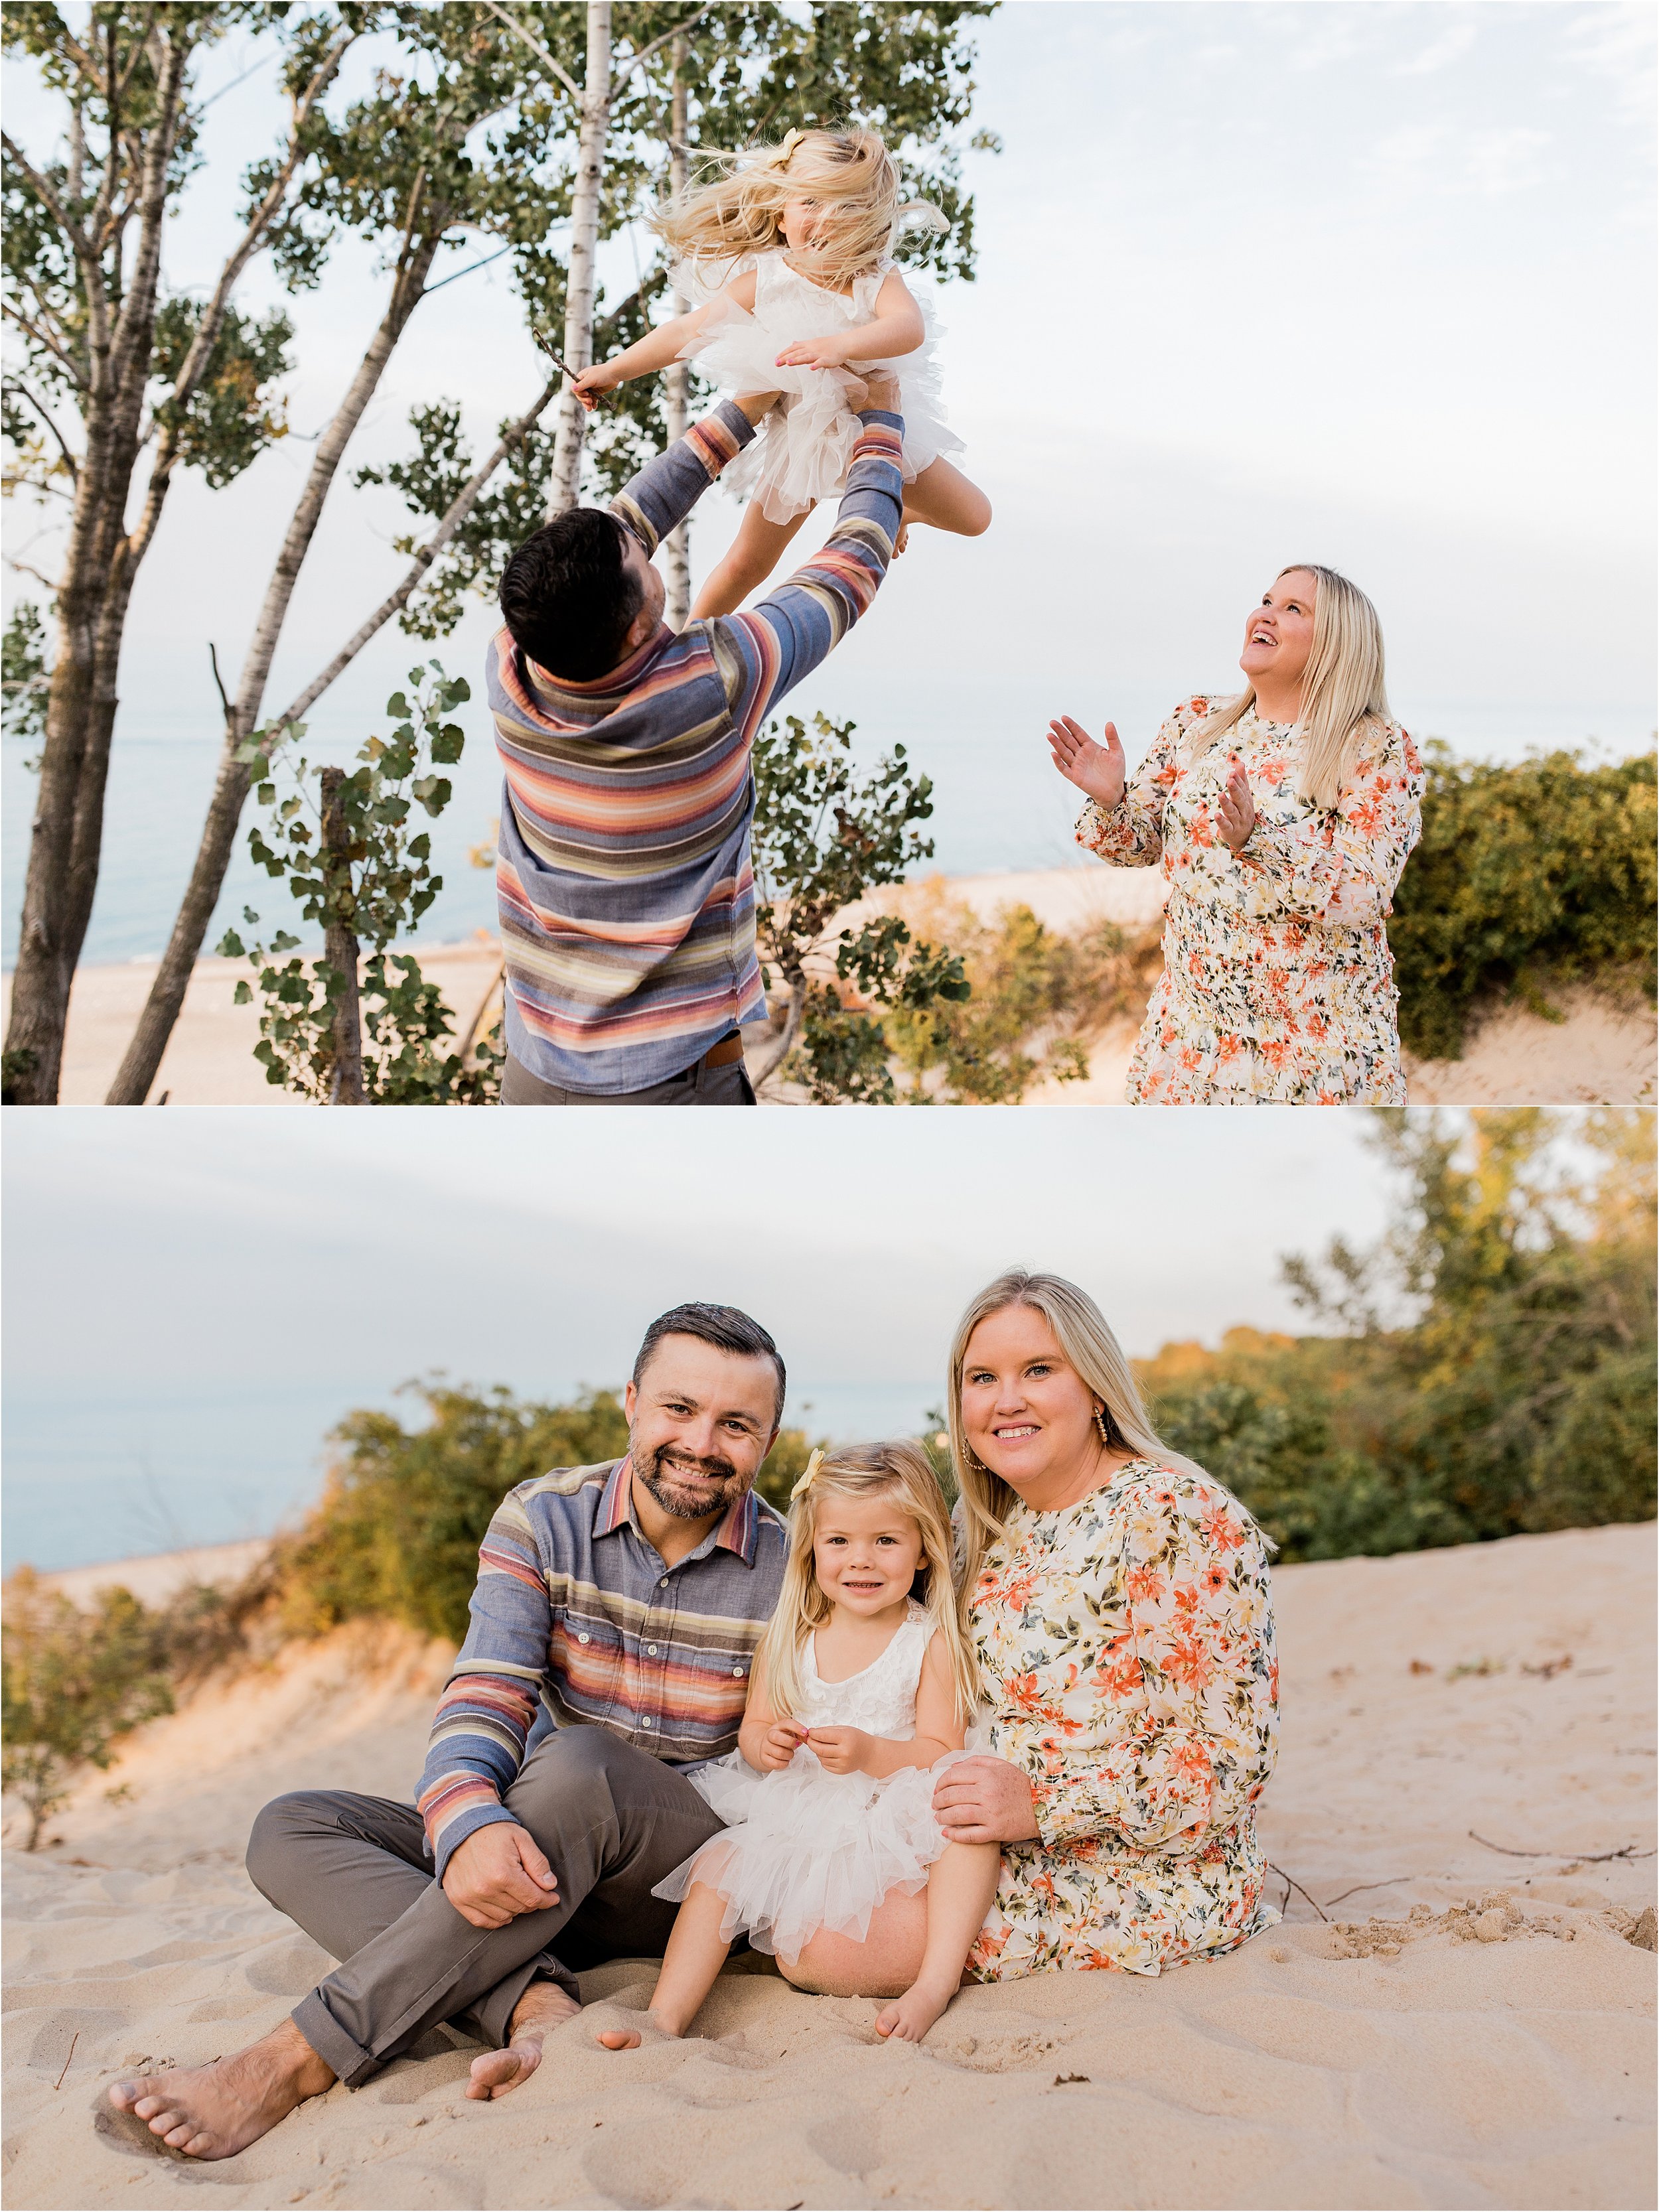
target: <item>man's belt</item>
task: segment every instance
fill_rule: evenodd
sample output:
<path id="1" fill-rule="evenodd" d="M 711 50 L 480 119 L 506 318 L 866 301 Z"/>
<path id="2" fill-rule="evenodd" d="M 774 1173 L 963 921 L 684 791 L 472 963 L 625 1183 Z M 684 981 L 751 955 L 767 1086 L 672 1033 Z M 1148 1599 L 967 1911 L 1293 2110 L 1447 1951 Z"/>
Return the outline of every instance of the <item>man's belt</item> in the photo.
<path id="1" fill-rule="evenodd" d="M 696 1065 L 708 1070 L 721 1067 L 743 1060 L 744 1048 L 740 1032 L 733 1031 L 710 1048 Z"/>

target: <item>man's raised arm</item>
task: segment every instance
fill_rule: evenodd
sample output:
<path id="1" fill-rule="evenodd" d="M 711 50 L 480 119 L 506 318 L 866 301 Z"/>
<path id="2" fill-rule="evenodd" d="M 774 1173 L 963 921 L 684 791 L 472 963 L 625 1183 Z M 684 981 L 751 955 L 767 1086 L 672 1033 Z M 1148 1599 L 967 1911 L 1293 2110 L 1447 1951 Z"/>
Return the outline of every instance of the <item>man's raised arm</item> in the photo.
<path id="1" fill-rule="evenodd" d="M 755 438 L 756 426 L 775 403 L 776 393 L 765 393 L 724 401 L 638 472 L 611 503 L 610 511 L 632 532 L 652 556 L 663 538 L 676 527 L 730 462 Z"/>

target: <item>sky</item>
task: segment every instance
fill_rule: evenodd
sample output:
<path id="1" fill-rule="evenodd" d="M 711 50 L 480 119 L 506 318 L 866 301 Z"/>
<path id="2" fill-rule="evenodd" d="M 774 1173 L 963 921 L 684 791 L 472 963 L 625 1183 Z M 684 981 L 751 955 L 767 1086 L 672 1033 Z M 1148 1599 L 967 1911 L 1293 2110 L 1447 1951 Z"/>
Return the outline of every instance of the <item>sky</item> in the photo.
<path id="1" fill-rule="evenodd" d="M 978 280 L 941 290 L 946 400 L 996 520 L 974 542 L 920 532 L 866 622 L 792 703 L 854 717 L 870 750 L 902 740 L 935 782 L 938 861 L 953 872 L 1073 863 L 1073 793 L 1049 769 L 1040 732 L 1053 711 L 1116 720 L 1133 756 L 1177 697 L 1231 683 L 1245 611 L 1285 561 L 1315 558 L 1351 573 L 1382 612 L 1395 707 L 1413 730 L 1489 757 L 1587 740 L 1617 756 L 1646 746 L 1654 726 L 1652 11 L 1601 0 L 1384 1 L 1010 0 L 980 27 L 976 123 L 1000 134 L 1003 152 L 965 156 L 977 203 Z M 123 675 L 106 866 L 88 957 L 127 957 L 159 945 L 195 843 L 216 743 L 208 641 L 234 665 L 310 450 L 366 339 L 376 280 L 368 254 L 348 245 L 320 292 L 287 302 L 300 330 L 289 439 L 223 493 L 183 483 L 136 592 Z M 404 451 L 408 408 L 441 395 L 459 399 L 476 452 L 541 381 L 502 264 L 462 278 L 423 304 L 347 459 L 350 470 Z M 403 568 L 390 544 L 406 520 L 394 494 L 337 494 L 300 586 L 267 700 L 273 710 L 295 693 Z M 170 244 L 173 283 L 204 287 L 227 240 L 236 171 L 276 124 L 269 69 L 232 86 L 253 50 L 231 40 L 207 65 L 226 92 L 207 115 L 205 167 Z M 471 739 L 438 842 L 452 881 L 426 928 L 452 938 L 490 918 L 489 883 L 464 865 L 498 807 L 487 731 L 477 701 L 463 715 Z M 360 742 L 422 646 L 386 632 L 313 718 L 316 731 Z M 7 741 L 6 928 L 14 934 L 29 804 L 19 746 Z M 715 494 L 698 511 L 693 566 L 704 569 L 730 540 L 736 509 Z M 482 604 L 438 650 L 448 667 L 475 676 L 492 617 Z M 17 64 L 6 65 L 9 126 L 39 144 L 46 112 Z M 636 242 L 619 239 L 605 255 L 612 292 L 632 284 Z M 279 296 L 257 263 L 241 298 L 261 308 Z M 12 557 L 44 558 L 13 516 Z"/>
<path id="2" fill-rule="evenodd" d="M 398 1385 L 431 1372 L 548 1399 L 623 1381 L 647 1322 L 690 1297 L 738 1304 L 773 1331 L 791 1376 L 787 1417 L 817 1434 L 913 1433 L 939 1401 L 951 1330 L 967 1298 L 1010 1264 L 1056 1270 L 1090 1290 L 1133 1357 L 1240 1325 L 1304 1328 L 1279 1275 L 1282 1255 L 1374 1239 L 1387 1218 L 1388 1183 L 1360 1114 L 970 1110 L 819 1113 L 805 1148 L 799 1115 L 702 1116 L 694 1158 L 672 1117 L 587 1115 L 555 1126 L 544 1117 L 463 1113 L 270 1115 L 189 1109 L 137 1115 L 12 1114 L 5 1127 L 4 1561 L 48 1568 L 264 1533 L 316 1492 L 326 1430 L 352 1406 L 398 1406 Z"/>

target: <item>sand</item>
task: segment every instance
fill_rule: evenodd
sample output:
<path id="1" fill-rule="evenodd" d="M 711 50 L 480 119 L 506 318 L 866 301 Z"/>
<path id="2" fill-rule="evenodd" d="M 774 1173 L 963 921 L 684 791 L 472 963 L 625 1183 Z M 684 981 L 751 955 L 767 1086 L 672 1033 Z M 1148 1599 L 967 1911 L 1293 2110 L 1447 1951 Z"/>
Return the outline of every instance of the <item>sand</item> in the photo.
<path id="1" fill-rule="evenodd" d="M 202 1696 L 136 1740 L 110 1776 L 94 1776 L 50 1831 L 63 1840 L 32 1857 L 8 1850 L 5 2203 L 30 2206 L 1644 2206 L 1654 2203 L 1654 1955 L 1624 1934 L 1653 1900 L 1654 1860 L 1589 1856 L 1654 1846 L 1654 1529 L 1578 1531 L 1409 1557 L 1286 1568 L 1274 1577 L 1283 1650 L 1284 1753 L 1262 1808 L 1270 1856 L 1344 1925 L 1328 1924 L 1294 1892 L 1285 1923 L 1230 1957 L 1144 1980 L 1112 1974 L 1059 1976 L 964 1992 L 921 2047 L 878 2045 L 872 2002 L 807 1998 L 752 1961 L 725 1976 L 688 2042 L 616 2057 L 595 2049 L 580 2020 L 557 2033 L 539 2075 L 500 2105 L 471 2106 L 459 2094 L 472 2049 L 442 2033 L 354 2095 L 337 2087 L 235 2160 L 202 2169 L 164 2163 L 98 2130 L 93 2107 L 108 2081 L 143 2060 L 204 2061 L 273 2026 L 327 1962 L 252 1891 L 239 1865 L 248 1820 L 266 1796 L 303 1784 L 407 1793 L 447 1653 L 397 1631 L 342 1633 Z M 641 2001 L 652 1969 L 624 1961 L 586 1978 L 586 1995 Z"/>
<path id="2" fill-rule="evenodd" d="M 1463 1057 L 1455 1061 L 1405 1060 L 1409 1095 L 1416 1104 L 1650 1104 L 1654 1103 L 1659 1030 L 1652 1007 L 1583 986 L 1561 994 L 1558 1022 L 1519 1006 L 1491 1008 L 1473 1027 Z M 268 1082 L 252 1053 L 258 1040 L 258 1007 L 234 1005 L 234 987 L 249 974 L 246 963 L 209 958 L 199 961 L 151 1097 L 176 1104 L 300 1105 L 307 1103 Z M 937 885 L 988 921 L 1006 906 L 1024 902 L 1048 927 L 1068 934 L 1102 920 L 1133 932 L 1157 927 L 1164 886 L 1158 871 L 1086 866 L 935 879 L 905 890 L 930 893 Z M 72 995 L 61 1090 L 65 1104 L 103 1103 L 150 987 L 155 963 L 136 962 L 79 970 Z M 1028 1090 L 1024 1103 L 1083 1106 L 1121 1103 L 1140 1018 L 1111 1022 L 1088 1046 L 1090 1075 L 1079 1082 L 1042 1081 Z M 499 975 L 499 945 L 482 930 L 464 945 L 414 947 L 425 976 L 439 983 L 463 1033 Z M 887 892 L 848 910 L 848 919 L 905 901 Z M 802 1103 L 805 1091 L 787 1091 L 765 1104 Z M 9 1002 L 9 977 L 0 990 L 0 1020 Z"/>

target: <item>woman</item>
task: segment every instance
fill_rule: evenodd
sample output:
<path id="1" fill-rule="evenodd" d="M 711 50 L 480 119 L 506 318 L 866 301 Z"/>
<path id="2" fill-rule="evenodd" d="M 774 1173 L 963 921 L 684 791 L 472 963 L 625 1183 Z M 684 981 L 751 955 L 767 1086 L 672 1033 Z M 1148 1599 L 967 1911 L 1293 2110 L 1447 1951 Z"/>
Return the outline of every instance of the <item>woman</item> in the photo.
<path id="1" fill-rule="evenodd" d="M 1149 1006 L 1127 1081 L 1130 1103 L 1404 1103 L 1392 963 L 1384 926 L 1394 890 L 1420 832 L 1421 761 L 1386 702 L 1382 633 L 1372 602 L 1351 582 L 1328 568 L 1300 563 L 1283 570 L 1249 619 L 1240 662 L 1248 686 L 1231 702 L 1195 696 L 1176 708 L 1131 780 L 1114 725 L 1098 745 L 1068 716 L 1050 724 L 1051 755 L 1061 775 L 1088 795 L 1076 837 L 1115 866 L 1162 865 L 1168 882 L 1162 975 Z"/>
<path id="2" fill-rule="evenodd" d="M 1118 1345 L 1091 1299 L 1062 1278 L 1013 1272 L 988 1285 L 965 1312 L 952 1346 L 948 1419 L 962 1504 L 964 1616 L 980 1662 L 988 1752 L 955 1765 L 939 1784 L 933 1805 L 949 1840 L 1002 1845 L 1000 1885 L 967 1968 L 981 1981 L 1101 1966 L 1151 1975 L 1193 1956 L 1230 1950 L 1278 1917 L 1261 1897 L 1266 1870 L 1252 1811 L 1275 1761 L 1278 1673 L 1264 1536 L 1225 1488 L 1158 1442 Z M 837 1953 L 820 1936 L 817 1987 L 842 1992 L 906 1987 L 922 1954 L 926 1903 L 893 1893 L 875 1916 L 867 1942 Z"/>

